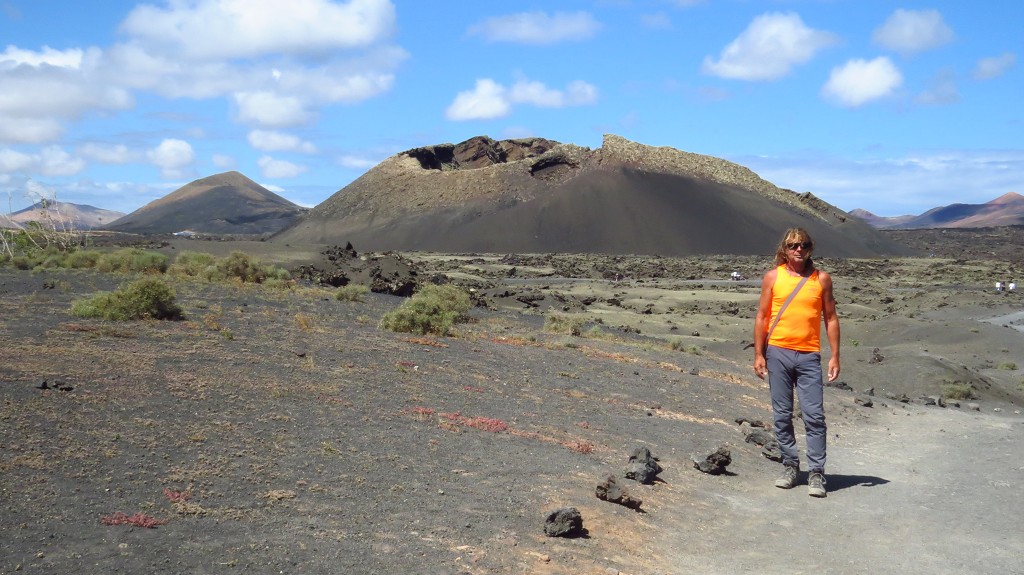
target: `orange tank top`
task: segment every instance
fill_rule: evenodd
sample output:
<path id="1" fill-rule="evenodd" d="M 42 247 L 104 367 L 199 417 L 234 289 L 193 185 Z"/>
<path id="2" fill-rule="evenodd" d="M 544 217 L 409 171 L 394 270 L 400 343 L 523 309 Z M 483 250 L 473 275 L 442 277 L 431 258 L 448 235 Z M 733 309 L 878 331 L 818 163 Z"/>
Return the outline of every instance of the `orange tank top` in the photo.
<path id="1" fill-rule="evenodd" d="M 768 344 L 797 351 L 812 352 L 820 352 L 820 341 L 822 318 L 822 291 L 818 278 L 818 271 L 814 270 L 795 297 L 786 308 L 779 322 L 771 333 Z M 774 323 L 780 308 L 801 280 L 801 276 L 792 276 L 785 270 L 785 264 L 777 268 L 776 278 L 772 290 L 771 315 L 768 326 L 769 330 Z"/>

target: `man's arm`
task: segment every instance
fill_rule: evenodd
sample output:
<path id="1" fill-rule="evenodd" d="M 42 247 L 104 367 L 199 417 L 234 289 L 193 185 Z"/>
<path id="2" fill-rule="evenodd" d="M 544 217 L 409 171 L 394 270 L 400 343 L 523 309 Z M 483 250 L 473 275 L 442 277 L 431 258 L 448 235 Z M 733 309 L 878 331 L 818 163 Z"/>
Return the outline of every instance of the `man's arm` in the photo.
<path id="1" fill-rule="evenodd" d="M 767 373 L 765 356 L 767 331 L 771 313 L 772 291 L 778 269 L 772 269 L 765 273 L 762 280 L 762 289 L 757 313 L 754 322 L 754 336 L 753 334 L 755 356 L 753 369 L 759 378 L 763 379 Z"/>
<path id="2" fill-rule="evenodd" d="M 819 271 L 819 280 L 822 290 L 822 308 L 827 336 L 831 350 L 831 355 L 828 365 L 828 381 L 834 381 L 838 378 L 840 371 L 840 328 L 839 321 L 836 311 L 836 303 L 833 290 L 833 283 L 830 275 L 824 272 Z"/>

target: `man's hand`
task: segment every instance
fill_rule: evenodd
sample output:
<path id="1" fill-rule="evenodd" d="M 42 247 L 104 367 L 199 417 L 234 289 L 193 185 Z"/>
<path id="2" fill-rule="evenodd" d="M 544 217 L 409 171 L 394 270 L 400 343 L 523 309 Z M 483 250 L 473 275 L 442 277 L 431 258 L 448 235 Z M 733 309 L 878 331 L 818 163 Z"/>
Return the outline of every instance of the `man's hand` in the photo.
<path id="1" fill-rule="evenodd" d="M 764 356 L 756 356 L 755 359 L 753 368 L 755 373 L 759 378 L 763 380 L 767 374 L 766 361 Z"/>
<path id="2" fill-rule="evenodd" d="M 840 372 L 840 363 L 838 357 L 833 357 L 829 360 L 828 369 L 828 381 L 831 382 L 835 381 L 838 377 Z"/>

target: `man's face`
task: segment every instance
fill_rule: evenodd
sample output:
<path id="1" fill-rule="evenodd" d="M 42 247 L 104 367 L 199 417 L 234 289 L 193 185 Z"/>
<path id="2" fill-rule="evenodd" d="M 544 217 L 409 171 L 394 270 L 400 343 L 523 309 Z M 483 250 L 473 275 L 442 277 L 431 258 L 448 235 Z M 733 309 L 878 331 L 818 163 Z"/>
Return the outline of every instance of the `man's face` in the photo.
<path id="1" fill-rule="evenodd" d="M 810 256 L 813 249 L 813 243 L 799 238 L 788 238 L 786 244 L 786 255 L 790 262 L 805 262 Z"/>

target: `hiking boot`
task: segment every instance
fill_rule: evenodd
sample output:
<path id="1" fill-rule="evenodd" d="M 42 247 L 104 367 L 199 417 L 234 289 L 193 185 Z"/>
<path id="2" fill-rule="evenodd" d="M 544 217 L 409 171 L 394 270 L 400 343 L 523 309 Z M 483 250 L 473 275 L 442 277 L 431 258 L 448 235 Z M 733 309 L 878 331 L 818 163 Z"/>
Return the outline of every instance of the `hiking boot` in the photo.
<path id="1" fill-rule="evenodd" d="M 792 488 L 796 485 L 799 472 L 799 468 L 796 466 L 789 466 L 785 466 L 782 474 L 775 482 L 775 486 L 779 488 L 786 489 Z"/>
<path id="2" fill-rule="evenodd" d="M 826 481 L 822 472 L 813 471 L 809 474 L 808 481 L 808 494 L 813 497 L 823 498 L 827 496 L 825 487 Z"/>

